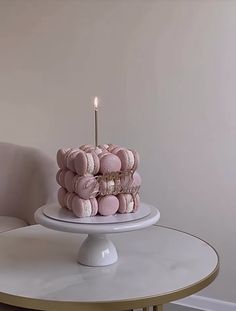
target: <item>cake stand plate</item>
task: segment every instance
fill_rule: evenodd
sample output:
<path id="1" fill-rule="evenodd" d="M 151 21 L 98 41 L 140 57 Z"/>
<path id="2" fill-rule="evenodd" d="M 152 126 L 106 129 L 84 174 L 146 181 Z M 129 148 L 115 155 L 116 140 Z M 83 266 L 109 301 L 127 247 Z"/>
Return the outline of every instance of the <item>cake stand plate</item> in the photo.
<path id="1" fill-rule="evenodd" d="M 139 211 L 143 209 L 145 211 L 140 218 L 134 215 L 139 212 L 133 213 L 134 218 L 129 218 L 130 214 L 127 214 L 128 221 L 124 221 L 111 222 L 108 218 L 106 222 L 93 221 L 92 223 L 85 223 L 81 222 L 77 223 L 65 220 L 64 217 L 60 218 L 57 213 L 56 219 L 54 215 L 55 209 L 60 210 L 60 206 L 57 204 L 44 205 L 35 212 L 35 218 L 36 222 L 48 228 L 60 231 L 75 233 L 83 233 L 88 234 L 80 247 L 78 255 L 78 263 L 89 266 L 106 266 L 115 263 L 118 259 L 116 247 L 108 237 L 107 234 L 112 233 L 119 233 L 142 229 L 150 226 L 156 223 L 160 217 L 160 213 L 158 209 L 153 206 L 143 203 L 142 202 Z M 102 216 L 94 216 L 93 219 L 99 218 Z"/>
<path id="2" fill-rule="evenodd" d="M 115 215 L 105 216 L 97 215 L 93 217 L 87 217 L 79 218 L 74 215 L 71 211 L 66 208 L 61 208 L 56 204 L 52 205 L 50 205 L 45 207 L 43 211 L 44 215 L 56 220 L 63 221 L 71 223 L 84 224 L 106 224 L 110 223 L 111 224 L 137 220 L 143 218 L 147 216 L 151 213 L 151 209 L 148 205 L 144 205 L 140 208 L 134 213 L 119 214 L 119 213 L 113 214 Z"/>

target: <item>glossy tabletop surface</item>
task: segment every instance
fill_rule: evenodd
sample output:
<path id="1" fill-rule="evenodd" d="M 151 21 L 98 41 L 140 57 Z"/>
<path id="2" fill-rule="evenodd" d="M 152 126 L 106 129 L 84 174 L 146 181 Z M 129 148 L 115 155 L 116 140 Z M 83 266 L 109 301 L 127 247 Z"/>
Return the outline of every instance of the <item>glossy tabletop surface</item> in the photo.
<path id="1" fill-rule="evenodd" d="M 131 306 L 140 307 L 147 303 L 163 303 L 185 297 L 203 288 L 213 281 L 217 274 L 219 267 L 218 256 L 214 249 L 207 243 L 191 235 L 172 229 L 159 226 L 153 226 L 145 229 L 132 232 L 111 234 L 110 238 L 116 245 L 119 256 L 118 262 L 112 265 L 104 267 L 89 267 L 78 264 L 76 260 L 78 247 L 86 236 L 85 234 L 65 233 L 45 228 L 39 225 L 34 225 L 1 234 L 0 245 L 0 301 L 20 306 L 46 310 L 99 310 L 120 310 Z"/>

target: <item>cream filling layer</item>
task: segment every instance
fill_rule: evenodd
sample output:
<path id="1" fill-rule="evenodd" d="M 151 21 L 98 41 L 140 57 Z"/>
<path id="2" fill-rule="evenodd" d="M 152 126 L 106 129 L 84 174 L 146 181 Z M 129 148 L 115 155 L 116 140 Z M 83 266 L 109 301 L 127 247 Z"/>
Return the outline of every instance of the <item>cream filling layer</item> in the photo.
<path id="1" fill-rule="evenodd" d="M 107 189 L 109 193 L 112 193 L 113 192 L 115 188 L 115 184 L 114 180 L 110 180 L 108 181 L 107 182 Z"/>
<path id="2" fill-rule="evenodd" d="M 128 150 L 127 149 L 127 153 L 128 157 L 127 156 L 128 160 L 128 168 L 131 169 L 133 168 L 135 160 L 134 161 L 134 156 L 132 151 Z"/>
<path id="3" fill-rule="evenodd" d="M 93 157 L 91 153 L 87 153 L 87 171 L 90 175 L 91 174 L 94 172 L 94 162 Z"/>
<path id="4" fill-rule="evenodd" d="M 133 211 L 134 207 L 134 203 L 132 195 L 126 195 L 126 213 L 131 213 Z"/>
<path id="5" fill-rule="evenodd" d="M 91 200 L 84 200 L 83 209 L 83 217 L 87 217 L 91 216 L 92 212 L 92 205 L 90 201 Z"/>

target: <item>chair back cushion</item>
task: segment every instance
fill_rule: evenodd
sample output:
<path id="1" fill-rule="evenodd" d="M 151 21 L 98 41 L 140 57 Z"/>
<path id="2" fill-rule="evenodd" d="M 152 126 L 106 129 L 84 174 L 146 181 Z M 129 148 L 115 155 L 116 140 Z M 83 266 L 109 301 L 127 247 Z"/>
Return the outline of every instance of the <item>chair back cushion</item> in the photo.
<path id="1" fill-rule="evenodd" d="M 55 178 L 57 167 L 56 162 L 40 150 L 29 147 L 25 147 L 7 143 L 0 142 L 0 215 L 17 217 L 30 224 L 35 223 L 34 218 L 34 213 L 36 209 L 45 204 L 56 201 L 57 186 Z"/>

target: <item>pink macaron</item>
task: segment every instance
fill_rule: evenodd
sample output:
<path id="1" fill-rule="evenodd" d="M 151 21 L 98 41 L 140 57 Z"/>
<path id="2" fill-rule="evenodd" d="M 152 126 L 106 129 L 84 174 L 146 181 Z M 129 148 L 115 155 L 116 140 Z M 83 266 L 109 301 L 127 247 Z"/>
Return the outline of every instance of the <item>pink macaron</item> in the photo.
<path id="1" fill-rule="evenodd" d="M 104 151 L 98 147 L 97 146 L 94 150 L 94 152 L 98 155 L 102 153 Z"/>
<path id="2" fill-rule="evenodd" d="M 103 149 L 101 153 L 98 154 L 99 161 L 100 159 L 101 161 L 101 158 L 110 153 L 105 149 Z"/>
<path id="3" fill-rule="evenodd" d="M 120 171 L 121 167 L 121 162 L 118 156 L 115 155 L 111 153 L 107 153 L 100 157 L 100 171 L 102 174 L 106 174 L 108 173 Z"/>
<path id="4" fill-rule="evenodd" d="M 73 178 L 77 175 L 75 173 L 69 170 L 67 170 L 67 172 L 65 174 L 65 180 L 64 178 L 65 183 L 65 187 L 68 191 L 69 192 L 73 192 L 74 190 L 73 186 L 74 186 L 73 182 Z"/>
<path id="5" fill-rule="evenodd" d="M 109 152 L 110 152 L 116 155 L 120 150 L 126 150 L 126 148 L 118 146 L 114 146 L 114 147 L 109 148 Z"/>
<path id="6" fill-rule="evenodd" d="M 78 196 L 85 200 L 96 197 L 97 193 L 98 195 L 99 188 L 99 184 L 97 180 L 94 176 L 80 176 L 76 175 L 73 180 L 73 187 L 74 191 L 78 194 Z"/>
<path id="7" fill-rule="evenodd" d="M 65 162 L 68 169 L 74 172 L 75 172 L 74 162 L 75 158 L 80 151 L 81 153 L 81 150 L 79 149 L 72 149 L 66 153 L 65 156 Z"/>
<path id="8" fill-rule="evenodd" d="M 132 175 L 130 172 L 130 174 L 122 176 L 121 178 L 121 182 L 122 192 L 126 192 L 126 190 L 128 194 L 129 192 L 129 191 L 135 188 L 140 187 L 141 183 L 141 177 L 137 171 L 135 171 Z"/>
<path id="9" fill-rule="evenodd" d="M 67 192 L 64 199 L 66 207 L 70 210 L 72 210 L 72 203 L 73 199 L 76 195 L 75 193 L 71 192 Z"/>
<path id="10" fill-rule="evenodd" d="M 103 149 L 100 148 L 96 146 L 88 145 L 83 145 L 83 149 L 82 150 L 87 153 L 89 153 L 93 151 L 98 155 L 99 154 L 103 152 Z"/>
<path id="11" fill-rule="evenodd" d="M 58 189 L 58 194 L 57 198 L 58 196 L 58 201 L 61 207 L 64 208 L 66 207 L 65 197 L 67 192 L 66 189 L 65 189 L 61 187 L 61 188 Z"/>
<path id="12" fill-rule="evenodd" d="M 91 150 L 89 152 L 90 152 L 95 149 L 95 146 L 90 144 L 83 144 L 85 145 L 81 145 L 79 148 L 79 149 L 84 151 L 87 152 L 89 151 L 86 150 Z"/>
<path id="13" fill-rule="evenodd" d="M 92 152 L 92 151 L 96 153 L 98 155 L 103 152 L 104 152 L 104 150 L 99 148 L 100 147 L 96 147 L 93 149 L 87 149 L 86 152 Z"/>
<path id="14" fill-rule="evenodd" d="M 109 147 L 109 145 L 107 144 L 102 144 L 98 145 L 99 148 L 103 150 L 107 150 Z"/>
<path id="15" fill-rule="evenodd" d="M 100 162 L 97 154 L 93 151 L 89 153 L 83 152 L 78 153 L 74 161 L 75 169 L 78 175 L 84 175 L 89 174 L 94 175 L 98 173 L 100 166 Z"/>
<path id="16" fill-rule="evenodd" d="M 113 149 L 119 147 L 117 145 L 109 143 L 107 149 L 108 152 L 112 152 Z"/>
<path id="17" fill-rule="evenodd" d="M 56 155 L 57 161 L 57 165 L 58 163 L 59 168 L 65 169 L 66 168 L 65 155 L 72 150 L 70 149 L 72 148 L 68 148 L 66 149 L 59 149 L 57 152 L 57 157 Z"/>
<path id="18" fill-rule="evenodd" d="M 96 197 L 88 200 L 81 199 L 78 195 L 74 196 L 72 203 L 72 211 L 75 215 L 76 216 L 81 218 L 82 217 L 89 217 L 94 216 L 97 214 L 98 210 L 98 205 Z"/>
<path id="19" fill-rule="evenodd" d="M 134 171 L 137 169 L 139 162 L 139 154 L 134 150 L 122 149 L 124 150 L 119 150 L 116 154 L 119 158 L 121 162 L 121 170 L 124 171 L 130 170 Z"/>
<path id="20" fill-rule="evenodd" d="M 119 202 L 119 207 L 118 212 L 123 214 L 125 213 L 129 213 L 134 212 L 139 208 L 140 200 L 139 194 L 134 195 L 132 194 L 125 194 L 121 193 L 120 195 L 119 193 L 117 197 Z"/>
<path id="21" fill-rule="evenodd" d="M 56 175 L 56 178 L 57 182 L 60 186 L 65 188 L 65 175 L 67 171 L 66 169 L 59 169 Z"/>
<path id="22" fill-rule="evenodd" d="M 118 210 L 119 206 L 119 201 L 117 197 L 113 195 L 105 195 L 107 196 L 103 196 L 99 197 L 98 202 L 98 210 L 99 214 L 103 216 L 107 216 L 115 214 Z"/>

